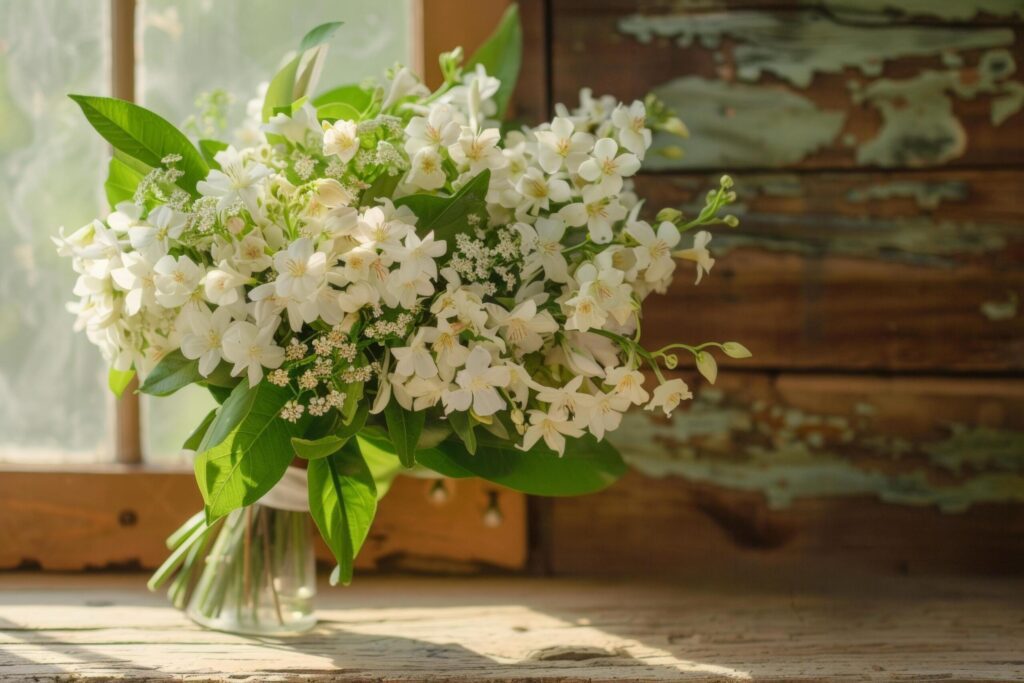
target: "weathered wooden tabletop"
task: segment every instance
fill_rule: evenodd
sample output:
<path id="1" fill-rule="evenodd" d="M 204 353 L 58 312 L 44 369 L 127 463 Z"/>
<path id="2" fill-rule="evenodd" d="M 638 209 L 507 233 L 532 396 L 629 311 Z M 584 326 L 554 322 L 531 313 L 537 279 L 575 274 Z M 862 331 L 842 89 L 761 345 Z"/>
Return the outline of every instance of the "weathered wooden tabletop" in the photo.
<path id="1" fill-rule="evenodd" d="M 305 636 L 287 639 L 254 638 L 202 630 L 165 604 L 163 596 L 146 592 L 143 575 L 54 575 L 0 574 L 0 680 L 130 679 L 229 680 L 505 681 L 518 680 L 897 680 L 1024 680 L 1024 583 L 1007 581 L 894 579 L 833 582 L 818 575 L 814 588 L 795 580 L 775 586 L 617 583 L 518 578 L 418 578 L 360 577 L 349 589 L 322 588 L 319 627 Z"/>

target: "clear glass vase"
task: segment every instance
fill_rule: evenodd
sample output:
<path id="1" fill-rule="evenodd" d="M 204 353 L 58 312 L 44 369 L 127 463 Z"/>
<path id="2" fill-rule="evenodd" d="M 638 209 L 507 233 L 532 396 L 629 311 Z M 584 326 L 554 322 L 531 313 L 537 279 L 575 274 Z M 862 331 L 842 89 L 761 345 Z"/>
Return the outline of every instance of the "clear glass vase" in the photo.
<path id="1" fill-rule="evenodd" d="M 200 625 L 217 630 L 256 635 L 281 635 L 301 633 L 310 630 L 316 623 L 313 606 L 316 589 L 316 578 L 311 521 L 308 513 L 279 509 L 257 503 L 232 512 L 224 522 L 206 558 L 201 574 L 189 599 L 186 614 Z"/>

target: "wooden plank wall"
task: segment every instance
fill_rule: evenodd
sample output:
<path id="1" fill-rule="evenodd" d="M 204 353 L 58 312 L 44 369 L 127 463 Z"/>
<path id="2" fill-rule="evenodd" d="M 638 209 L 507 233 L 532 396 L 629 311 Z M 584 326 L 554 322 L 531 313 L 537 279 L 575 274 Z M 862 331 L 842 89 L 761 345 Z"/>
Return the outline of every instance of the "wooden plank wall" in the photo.
<path id="1" fill-rule="evenodd" d="M 534 501 L 534 537 L 543 569 L 564 573 L 687 573 L 824 561 L 888 572 L 1018 572 L 1024 569 L 1024 351 L 1024 200 L 1024 8 L 1018 0 L 951 0 L 912 7 L 887 0 L 526 0 L 522 3 L 527 59 L 518 95 L 520 116 L 533 122 L 550 113 L 554 102 L 576 103 L 581 86 L 629 100 L 653 91 L 676 109 L 693 134 L 687 141 L 659 134 L 636 187 L 651 207 L 674 206 L 690 212 L 723 171 L 736 178 L 741 227 L 716 231 L 711 246 L 718 265 L 697 288 L 683 275 L 664 298 L 649 302 L 644 338 L 651 343 L 740 340 L 755 352 L 750 361 L 726 361 L 716 388 L 693 379 L 698 398 L 671 422 L 632 416 L 618 441 L 637 472 L 602 495 L 572 500 Z"/>

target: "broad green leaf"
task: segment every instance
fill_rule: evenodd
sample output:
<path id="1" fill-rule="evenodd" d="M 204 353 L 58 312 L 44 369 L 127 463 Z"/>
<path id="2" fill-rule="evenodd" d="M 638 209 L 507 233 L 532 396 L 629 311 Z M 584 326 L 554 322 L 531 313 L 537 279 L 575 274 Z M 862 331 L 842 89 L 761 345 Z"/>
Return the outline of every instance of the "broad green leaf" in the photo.
<path id="1" fill-rule="evenodd" d="M 104 186 L 106 197 L 111 208 L 122 202 L 132 200 L 138 185 L 146 175 L 117 156 L 112 156 L 109 162 L 108 169 L 108 176 Z"/>
<path id="2" fill-rule="evenodd" d="M 309 89 L 313 87 L 318 65 L 322 63 L 324 52 L 320 47 L 340 26 L 342 22 L 330 22 L 316 27 L 306 34 L 300 43 L 299 54 L 287 63 L 273 78 L 268 87 L 262 110 L 263 122 L 269 121 L 276 107 L 290 106 L 294 101 L 307 94 Z M 302 65 L 306 66 L 300 75 L 299 70 Z M 317 54 L 310 54 L 315 50 Z"/>
<path id="3" fill-rule="evenodd" d="M 120 398 L 124 391 L 135 376 L 135 371 L 132 369 L 125 371 L 121 371 L 111 368 L 108 373 L 108 387 L 116 397 Z"/>
<path id="4" fill-rule="evenodd" d="M 499 119 L 503 118 L 517 81 L 522 59 L 522 33 L 517 4 L 512 4 L 504 14 L 497 28 L 469 59 L 466 66 L 468 70 L 481 63 L 489 75 L 496 77 L 502 82 L 494 98 L 497 108 L 497 115 Z"/>
<path id="5" fill-rule="evenodd" d="M 314 460 L 324 458 L 336 452 L 341 448 L 349 441 L 350 437 L 342 437 L 331 434 L 317 439 L 308 439 L 297 437 L 292 437 L 291 444 L 297 456 L 307 460 Z"/>
<path id="6" fill-rule="evenodd" d="M 212 409 L 203 420 L 191 433 L 182 446 L 183 449 L 195 451 L 198 449 L 207 431 L 217 415 L 217 409 Z"/>
<path id="7" fill-rule="evenodd" d="M 454 411 L 448 414 L 448 421 L 456 435 L 461 439 L 467 451 L 471 454 L 475 454 L 477 446 L 477 441 L 471 416 L 465 411 Z"/>
<path id="8" fill-rule="evenodd" d="M 351 582 L 354 561 L 367 535 L 376 511 L 377 497 L 373 475 L 357 448 L 351 444 L 328 457 L 310 461 L 308 469 L 308 484 L 310 512 L 320 532 L 336 559 L 339 568 L 337 579 L 346 584 Z"/>
<path id="9" fill-rule="evenodd" d="M 229 144 L 218 140 L 208 139 L 200 139 L 198 142 L 199 149 L 203 157 L 211 168 L 220 170 L 219 164 L 215 159 L 215 155 L 219 152 L 228 148 Z"/>
<path id="10" fill-rule="evenodd" d="M 270 82 L 266 93 L 262 110 L 262 118 L 264 122 L 269 121 L 277 107 L 289 106 L 294 99 L 293 92 L 297 73 L 301 59 L 301 55 L 294 58 L 278 71 Z"/>
<path id="11" fill-rule="evenodd" d="M 345 103 L 336 102 L 323 105 L 317 108 L 317 117 L 321 120 L 335 121 L 340 120 L 355 121 L 359 121 L 361 117 L 360 111 Z"/>
<path id="12" fill-rule="evenodd" d="M 433 230 L 435 239 L 452 240 L 458 234 L 467 232 L 472 228 L 467 217 L 474 214 L 483 221 L 487 219 L 486 200 L 490 177 L 490 170 L 484 170 L 468 182 L 453 195 L 449 197 L 425 194 L 413 194 L 395 200 L 395 206 L 408 206 L 417 216 L 417 232 L 422 236 Z"/>
<path id="13" fill-rule="evenodd" d="M 69 95 L 80 107 L 90 124 L 116 149 L 150 167 L 161 167 L 163 157 L 174 153 L 182 157 L 174 165 L 184 173 L 178 181 L 179 186 L 195 195 L 197 182 L 204 179 L 210 170 L 202 157 L 184 134 L 160 116 L 142 107 L 119 99 L 78 95 Z"/>
<path id="14" fill-rule="evenodd" d="M 566 496 L 586 494 L 604 489 L 624 474 L 626 466 L 616 450 L 605 441 L 598 442 L 591 434 L 579 439 L 567 439 L 565 454 L 561 456 L 540 444 L 528 451 L 521 451 L 512 444 L 495 439 L 487 433 L 478 436 L 478 448 L 475 455 L 471 455 L 460 442 L 449 439 L 433 450 L 417 452 L 417 462 L 446 476 L 458 476 L 459 470 L 528 494 L 551 496 Z"/>
<path id="15" fill-rule="evenodd" d="M 375 99 L 375 91 L 367 89 L 355 84 L 350 84 L 334 88 L 315 97 L 312 103 L 319 109 L 326 105 L 337 103 L 346 104 L 362 114 L 368 111 Z"/>
<path id="16" fill-rule="evenodd" d="M 385 421 L 390 439 L 403 465 L 408 468 L 415 464 L 416 447 L 425 422 L 425 411 L 409 411 L 401 407 L 393 397 L 384 410 Z"/>
<path id="17" fill-rule="evenodd" d="M 394 479 L 405 469 L 401 463 L 391 444 L 365 438 L 361 435 L 356 435 L 356 442 L 365 462 L 373 474 L 378 502 L 386 495 Z"/>
<path id="18" fill-rule="evenodd" d="M 206 385 L 207 390 L 218 404 L 223 404 L 230 396 L 232 392 L 231 388 L 212 385 Z"/>
<path id="19" fill-rule="evenodd" d="M 343 425 L 334 432 L 337 436 L 348 439 L 354 436 L 361 431 L 366 423 L 370 407 L 368 401 L 360 401 L 357 405 L 350 421 L 347 425 Z"/>
<path id="20" fill-rule="evenodd" d="M 147 376 L 139 389 L 140 393 L 158 396 L 167 396 L 184 387 L 204 379 L 198 370 L 198 360 L 191 360 L 184 357 L 180 350 L 176 350 L 167 354 Z"/>
<path id="21" fill-rule="evenodd" d="M 359 207 L 370 207 L 376 205 L 376 199 L 383 197 L 389 198 L 391 197 L 402 178 L 401 172 L 394 175 L 382 172 L 363 193 L 360 198 Z"/>
<path id="22" fill-rule="evenodd" d="M 232 365 L 222 360 L 208 377 L 201 377 L 202 383 L 208 386 L 217 386 L 227 388 L 233 388 L 241 381 L 241 377 L 231 375 Z"/>
<path id="23" fill-rule="evenodd" d="M 328 41 L 343 24 L 340 20 L 335 22 L 328 22 L 319 25 L 310 30 L 302 39 L 299 47 L 300 51 L 305 51 L 316 47 Z"/>
<path id="24" fill-rule="evenodd" d="M 400 471 L 404 470 L 399 459 L 394 446 L 382 428 L 366 428 L 357 435 L 357 443 L 371 467 L 378 467 L 383 471 L 388 471 L 397 467 Z M 426 468 L 450 478 L 467 478 L 476 476 L 473 472 L 461 467 L 440 450 L 440 445 L 427 448 L 417 448 L 416 453 L 417 462 L 420 458 L 426 457 L 431 464 Z"/>
<path id="25" fill-rule="evenodd" d="M 290 438 L 301 432 L 302 427 L 279 418 L 280 409 L 294 396 L 289 387 L 278 387 L 264 380 L 251 389 L 246 381 L 239 384 L 221 408 L 203 439 L 195 464 L 197 482 L 206 504 L 207 520 L 212 522 L 235 509 L 256 502 L 280 480 L 293 457 Z"/>

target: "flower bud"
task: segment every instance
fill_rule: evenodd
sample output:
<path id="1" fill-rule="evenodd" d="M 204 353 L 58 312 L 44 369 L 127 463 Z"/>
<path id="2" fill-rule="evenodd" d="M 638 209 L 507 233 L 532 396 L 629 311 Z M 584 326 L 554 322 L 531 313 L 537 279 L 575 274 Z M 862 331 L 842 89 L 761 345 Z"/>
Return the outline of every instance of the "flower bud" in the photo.
<path id="1" fill-rule="evenodd" d="M 233 235 L 237 235 L 241 233 L 245 226 L 244 220 L 238 216 L 232 216 L 225 221 L 225 226 L 229 233 Z"/>
<path id="2" fill-rule="evenodd" d="M 663 361 L 666 368 L 670 370 L 674 370 L 678 365 L 678 357 L 674 354 L 668 354 L 663 357 Z"/>
<path id="3" fill-rule="evenodd" d="M 730 342 L 732 341 L 723 343 L 722 349 L 725 354 L 731 358 L 740 359 L 752 357 L 752 353 L 743 345 L 737 342 Z"/>
<path id="4" fill-rule="evenodd" d="M 671 117 L 666 120 L 662 126 L 663 130 L 667 132 L 684 138 L 689 136 L 689 130 L 681 120 L 677 117 Z"/>
<path id="5" fill-rule="evenodd" d="M 727 215 L 722 219 L 723 223 L 729 227 L 738 227 L 739 223 L 739 219 L 733 215 Z"/>
<path id="6" fill-rule="evenodd" d="M 720 186 L 724 189 L 729 189 L 733 187 L 734 183 L 732 178 L 728 175 L 723 175 L 720 179 Z"/>
<path id="7" fill-rule="evenodd" d="M 669 222 L 674 223 L 682 217 L 682 212 L 673 208 L 663 208 L 656 214 L 656 221 L 661 222 Z"/>
<path id="8" fill-rule="evenodd" d="M 317 181 L 315 198 L 318 203 L 324 206 L 332 208 L 342 206 L 346 206 L 351 203 L 353 198 L 350 192 L 335 179 L 323 179 Z"/>
<path id="9" fill-rule="evenodd" d="M 668 159 L 675 160 L 681 159 L 684 155 L 684 151 L 681 147 L 674 145 L 667 145 L 657 150 L 661 155 Z"/>
<path id="10" fill-rule="evenodd" d="M 523 425 L 525 421 L 525 417 L 522 411 L 518 408 L 514 408 L 510 413 L 510 416 L 513 423 L 518 426 Z"/>
<path id="11" fill-rule="evenodd" d="M 699 351 L 696 356 L 696 362 L 697 368 L 701 375 L 713 385 L 717 377 L 717 363 L 713 356 L 709 353 L 704 351 Z"/>

